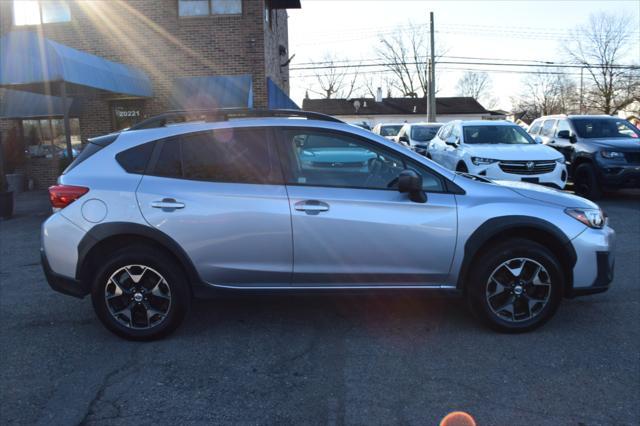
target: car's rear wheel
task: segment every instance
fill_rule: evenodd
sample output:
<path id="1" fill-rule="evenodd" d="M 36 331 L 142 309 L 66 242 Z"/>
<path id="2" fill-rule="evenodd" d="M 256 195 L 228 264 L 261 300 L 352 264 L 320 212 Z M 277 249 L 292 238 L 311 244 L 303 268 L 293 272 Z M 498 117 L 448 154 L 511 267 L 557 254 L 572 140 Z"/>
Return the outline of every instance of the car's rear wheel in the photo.
<path id="1" fill-rule="evenodd" d="M 574 190 L 577 195 L 593 200 L 599 200 L 603 195 L 603 191 L 598 182 L 594 167 L 588 163 L 583 163 L 578 166 L 574 172 Z"/>
<path id="2" fill-rule="evenodd" d="M 151 340 L 163 337 L 173 331 L 182 321 L 188 309 L 190 301 L 190 293 L 181 268 L 173 259 L 162 251 L 150 246 L 138 245 L 119 249 L 106 261 L 95 277 L 92 288 L 92 302 L 97 315 L 107 329 L 122 337 L 133 340 Z"/>
<path id="3" fill-rule="evenodd" d="M 469 274 L 470 278 L 467 285 L 467 297 L 473 312 L 491 328 L 504 332 L 525 332 L 536 328 L 547 322 L 556 311 L 562 297 L 564 278 L 560 264 L 553 254 L 542 245 L 526 239 L 513 239 L 488 249 L 486 253 L 475 261 Z"/>

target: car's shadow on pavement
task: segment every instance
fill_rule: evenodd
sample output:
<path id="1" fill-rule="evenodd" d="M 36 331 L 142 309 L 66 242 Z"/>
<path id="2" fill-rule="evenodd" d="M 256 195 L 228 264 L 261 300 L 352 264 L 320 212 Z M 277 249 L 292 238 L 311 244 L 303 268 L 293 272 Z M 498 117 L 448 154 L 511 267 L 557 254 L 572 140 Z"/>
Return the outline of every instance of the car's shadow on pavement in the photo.
<path id="1" fill-rule="evenodd" d="M 421 333 L 446 328 L 457 328 L 471 330 L 477 330 L 479 326 L 467 308 L 463 298 L 435 296 L 427 291 L 414 291 L 388 292 L 374 295 L 353 293 L 345 294 L 273 294 L 225 296 L 214 299 L 194 301 L 189 315 L 180 329 L 180 334 L 201 334 L 209 329 L 217 329 L 234 324 L 245 324 L 260 328 L 306 326 L 350 329 L 362 326 L 370 331 L 378 330 L 383 331 L 393 329 L 409 331 L 419 328 Z"/>

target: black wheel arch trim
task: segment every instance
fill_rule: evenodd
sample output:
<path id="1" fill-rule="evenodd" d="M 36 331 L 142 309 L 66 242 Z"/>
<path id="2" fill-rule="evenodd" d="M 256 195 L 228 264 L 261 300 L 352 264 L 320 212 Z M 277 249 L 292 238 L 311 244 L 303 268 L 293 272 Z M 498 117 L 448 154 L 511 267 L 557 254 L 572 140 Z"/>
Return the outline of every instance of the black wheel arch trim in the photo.
<path id="1" fill-rule="evenodd" d="M 165 233 L 157 229 L 147 225 L 125 222 L 113 222 L 96 225 L 87 232 L 78 245 L 78 259 L 76 273 L 76 279 L 81 280 L 83 269 L 88 256 L 92 249 L 101 242 L 109 238 L 119 236 L 127 236 L 142 237 L 151 240 L 173 254 L 187 273 L 188 278 L 190 285 L 198 285 L 202 282 L 198 273 L 190 258 L 178 243 Z"/>
<path id="2" fill-rule="evenodd" d="M 465 244 L 464 251 L 464 256 L 457 283 L 457 288 L 463 291 L 469 269 L 480 248 L 494 237 L 505 231 L 527 228 L 543 231 L 553 236 L 560 244 L 570 267 L 570 271 L 564 271 L 568 274 L 569 282 L 567 284 L 569 289 L 573 288 L 572 279 L 572 272 L 577 260 L 577 256 L 574 248 L 569 238 L 555 225 L 545 220 L 529 216 L 513 215 L 493 218 L 486 221 L 475 230 L 468 239 Z M 558 260 L 562 262 L 563 258 Z"/>

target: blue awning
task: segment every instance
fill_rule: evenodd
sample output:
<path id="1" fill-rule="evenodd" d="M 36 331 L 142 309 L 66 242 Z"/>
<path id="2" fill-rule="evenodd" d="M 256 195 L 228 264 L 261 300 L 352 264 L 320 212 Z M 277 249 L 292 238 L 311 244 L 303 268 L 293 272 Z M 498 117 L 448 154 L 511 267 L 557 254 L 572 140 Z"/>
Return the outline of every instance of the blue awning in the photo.
<path id="1" fill-rule="evenodd" d="M 29 92 L 5 89 L 0 89 L 0 118 L 22 118 L 63 116 L 65 111 L 64 103 L 62 98 L 54 96 L 50 96 Z M 67 103 L 66 107 L 70 116 L 79 117 L 79 102 L 71 98 L 67 98 Z"/>
<path id="2" fill-rule="evenodd" d="M 301 109 L 276 83 L 271 80 L 271 78 L 267 78 L 268 104 L 268 109 Z"/>
<path id="3" fill-rule="evenodd" d="M 253 107 L 252 76 L 248 75 L 226 76 L 206 76 L 177 78 L 174 82 L 174 88 L 171 101 L 171 104 L 174 109 L 205 109 L 228 108 L 249 108 Z"/>
<path id="4" fill-rule="evenodd" d="M 24 31 L 6 33 L 0 40 L 0 87 L 10 88 L 48 94 L 56 94 L 57 89 L 53 82 L 66 82 L 72 93 L 88 89 L 100 90 L 117 94 L 144 97 L 149 97 L 153 95 L 152 85 L 147 75 L 138 69 L 71 48 L 43 37 L 36 33 Z"/>

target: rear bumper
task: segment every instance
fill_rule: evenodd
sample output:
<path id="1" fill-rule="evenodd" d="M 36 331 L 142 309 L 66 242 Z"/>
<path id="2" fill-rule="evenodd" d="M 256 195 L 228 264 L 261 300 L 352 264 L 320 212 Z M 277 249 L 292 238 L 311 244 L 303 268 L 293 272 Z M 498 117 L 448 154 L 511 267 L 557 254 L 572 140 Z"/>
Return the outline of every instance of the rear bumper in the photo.
<path id="1" fill-rule="evenodd" d="M 86 285 L 77 280 L 55 273 L 51 268 L 45 253 L 43 249 L 40 250 L 41 258 L 41 262 L 45 276 L 50 287 L 54 290 L 61 293 L 79 298 L 83 298 L 90 293 L 89 286 Z"/>

